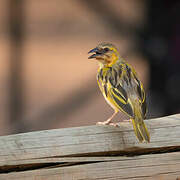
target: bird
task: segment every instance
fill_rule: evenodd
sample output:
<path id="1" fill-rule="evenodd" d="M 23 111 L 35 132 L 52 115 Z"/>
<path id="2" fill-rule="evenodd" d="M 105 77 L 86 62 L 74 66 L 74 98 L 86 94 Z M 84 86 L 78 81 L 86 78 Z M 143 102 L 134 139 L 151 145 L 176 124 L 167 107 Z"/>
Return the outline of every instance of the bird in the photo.
<path id="1" fill-rule="evenodd" d="M 99 122 L 96 124 L 103 125 L 112 125 L 116 126 L 118 124 L 112 123 L 112 120 L 119 111 L 120 111 L 128 115 L 128 116 L 132 122 L 135 134 L 139 142 L 143 142 L 150 143 L 150 136 L 147 128 L 144 122 L 145 117 L 146 119 L 147 110 L 146 97 L 143 85 L 138 78 L 136 73 L 133 67 L 126 62 L 120 55 L 116 46 L 110 43 L 103 42 L 99 44 L 94 48 L 88 52 L 88 54 L 93 53 L 87 59 L 94 59 L 98 61 L 99 65 L 97 76 L 97 82 L 102 93 L 104 97 L 107 102 L 114 110 L 114 112 L 110 118 L 103 122 Z"/>

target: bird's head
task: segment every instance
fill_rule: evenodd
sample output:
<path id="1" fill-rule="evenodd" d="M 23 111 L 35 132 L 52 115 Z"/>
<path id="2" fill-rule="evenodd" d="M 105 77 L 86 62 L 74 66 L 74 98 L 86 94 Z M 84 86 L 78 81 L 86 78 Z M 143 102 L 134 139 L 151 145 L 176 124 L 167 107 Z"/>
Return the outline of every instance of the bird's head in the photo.
<path id="1" fill-rule="evenodd" d="M 113 45 L 109 43 L 102 43 L 100 44 L 95 48 L 89 51 L 88 54 L 91 53 L 95 53 L 93 54 L 87 58 L 90 59 L 95 59 L 99 61 L 100 63 L 100 65 L 110 66 L 115 63 L 116 63 L 116 62 L 119 58 L 119 54 L 117 48 Z"/>

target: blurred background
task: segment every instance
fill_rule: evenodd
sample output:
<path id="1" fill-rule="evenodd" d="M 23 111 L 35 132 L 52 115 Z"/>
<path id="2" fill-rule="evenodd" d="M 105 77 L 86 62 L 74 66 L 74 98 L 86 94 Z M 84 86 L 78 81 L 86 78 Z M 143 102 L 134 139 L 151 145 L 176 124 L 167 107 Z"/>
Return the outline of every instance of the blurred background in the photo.
<path id="1" fill-rule="evenodd" d="M 39 130 L 87 125 L 92 125 L 99 121 L 104 121 L 111 115 L 113 111 L 105 101 L 98 88 L 96 81 L 97 62 L 87 59 L 87 52 L 101 42 L 110 42 L 114 44 L 118 47 L 121 54 L 136 70 L 146 89 L 149 110 L 148 113 L 148 118 L 158 117 L 173 114 L 180 112 L 180 25 L 179 21 L 180 17 L 180 1 L 162 0 L 157 1 L 149 0 L 69 0 L 65 1 L 61 0 L 0 0 L 0 115 L 0 135 Z M 114 119 L 118 120 L 126 118 L 121 114 Z"/>

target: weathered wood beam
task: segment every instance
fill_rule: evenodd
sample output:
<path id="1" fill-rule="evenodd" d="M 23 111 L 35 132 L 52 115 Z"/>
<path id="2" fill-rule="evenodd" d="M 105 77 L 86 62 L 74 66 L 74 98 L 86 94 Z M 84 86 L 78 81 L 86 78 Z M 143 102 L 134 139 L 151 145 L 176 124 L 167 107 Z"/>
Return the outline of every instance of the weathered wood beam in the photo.
<path id="1" fill-rule="evenodd" d="M 120 123 L 120 127 L 104 126 L 90 126 L 71 128 L 48 130 L 0 137 L 0 177 L 9 178 L 14 174 L 19 178 L 26 177 L 27 180 L 30 176 L 42 178 L 42 177 L 47 175 L 47 177 L 51 175 L 56 179 L 56 176 L 61 178 L 67 176 L 65 179 L 70 179 L 81 172 L 85 176 L 81 176 L 86 179 L 94 176 L 101 179 L 105 179 L 109 177 L 119 179 L 132 177 L 132 173 L 140 179 L 143 179 L 143 168 L 149 172 L 147 178 L 154 175 L 169 175 L 174 177 L 180 174 L 180 114 L 156 119 L 145 120 L 151 136 L 151 143 L 139 143 L 136 138 L 133 131 L 132 124 L 128 122 Z M 97 168 L 100 173 L 94 173 Z M 8 172 L 12 172 L 9 174 L 4 174 Z M 130 167 L 131 171 L 127 171 Z M 23 171 L 21 172 L 13 172 L 15 171 Z"/>
<path id="2" fill-rule="evenodd" d="M 130 157 L 116 157 L 112 158 L 108 157 L 103 158 L 103 157 L 94 158 L 91 162 L 91 158 L 86 158 L 89 160 L 85 163 L 81 163 L 77 164 L 78 163 L 67 164 L 63 168 L 63 164 L 56 165 L 50 164 L 48 168 L 45 166 L 38 169 L 26 171 L 0 174 L 0 179 L 20 179 L 29 180 L 33 179 L 40 180 L 48 179 L 52 180 L 60 180 L 58 179 L 65 180 L 104 180 L 118 180 L 130 179 L 137 180 L 162 180 L 176 180 L 180 175 L 180 152 L 172 152 L 174 153 L 157 154 L 145 155 Z"/>

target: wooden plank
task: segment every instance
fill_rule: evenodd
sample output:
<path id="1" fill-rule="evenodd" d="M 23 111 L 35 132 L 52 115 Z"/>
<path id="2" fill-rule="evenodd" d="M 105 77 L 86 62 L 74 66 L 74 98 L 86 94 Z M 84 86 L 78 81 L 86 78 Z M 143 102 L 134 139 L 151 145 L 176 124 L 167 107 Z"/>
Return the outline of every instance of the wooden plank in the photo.
<path id="1" fill-rule="evenodd" d="M 49 179 L 60 180 L 58 179 L 65 180 L 75 180 L 79 179 L 83 180 L 87 179 L 91 180 L 100 179 L 104 180 L 108 179 L 118 180 L 125 179 L 144 180 L 142 179 L 151 180 L 165 180 L 163 179 L 170 180 L 175 179 L 180 176 L 180 152 L 173 152 L 171 153 L 157 154 L 145 155 L 130 157 L 117 157 L 116 156 L 117 160 L 109 161 L 104 160 L 102 161 L 92 163 L 71 165 L 66 167 L 58 167 L 54 166 L 46 168 L 21 172 L 14 172 L 7 174 L 0 174 L 0 180 L 13 179 L 23 179 L 30 180 L 28 179 L 44 180 Z"/>
<path id="2" fill-rule="evenodd" d="M 146 122 L 147 126 L 150 131 L 151 137 L 151 143 L 148 144 L 144 143 L 140 143 L 137 141 L 133 131 L 132 124 L 127 122 L 125 123 L 120 123 L 120 127 L 102 126 L 89 126 L 73 128 L 58 129 L 27 133 L 0 137 L 0 166 L 5 166 L 19 164 L 21 159 L 21 162 L 30 161 L 38 162 L 42 159 L 70 157 L 77 156 L 97 156 L 127 154 L 139 154 L 143 153 L 164 151 L 176 150 L 180 149 L 180 114 L 171 116 L 148 120 Z"/>

